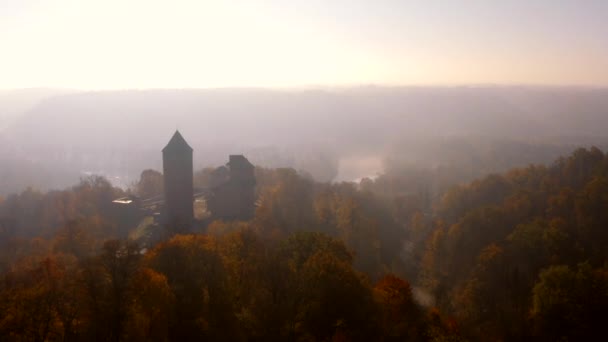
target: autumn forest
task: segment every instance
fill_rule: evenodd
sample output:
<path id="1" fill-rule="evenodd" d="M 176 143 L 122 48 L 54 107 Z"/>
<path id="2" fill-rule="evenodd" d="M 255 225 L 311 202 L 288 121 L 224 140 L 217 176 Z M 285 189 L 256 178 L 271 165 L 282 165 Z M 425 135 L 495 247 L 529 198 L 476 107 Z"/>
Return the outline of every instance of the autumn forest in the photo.
<path id="1" fill-rule="evenodd" d="M 398 1 L 246 0 L 0 0 L 0 342 L 276 342 L 531 342 L 608 341 L 608 0 L 468 1 L 418 0 Z"/>
<path id="2" fill-rule="evenodd" d="M 102 177 L 92 176 L 65 190 L 44 192 L 29 189 L 0 200 L 0 339 L 10 341 L 170 341 L 208 340 L 261 341 L 382 341 L 547 340 L 589 340 L 604 333 L 602 316 L 608 304 L 608 232 L 608 156 L 596 148 L 580 149 L 547 165 L 534 165 L 447 186 L 445 191 L 434 191 L 436 179 L 426 171 L 394 168 L 374 179 L 367 178 L 357 183 L 321 183 L 292 169 L 255 168 L 257 207 L 251 221 L 210 221 L 191 232 L 177 232 L 168 225 L 160 227 L 154 239 L 137 236 L 138 215 L 126 213 L 112 205 L 112 200 L 129 194 L 146 196 L 162 192 L 162 174 L 151 170 L 143 172 L 140 180 L 127 190 L 114 187 Z M 212 169 L 195 172 L 194 185 L 204 186 Z"/>

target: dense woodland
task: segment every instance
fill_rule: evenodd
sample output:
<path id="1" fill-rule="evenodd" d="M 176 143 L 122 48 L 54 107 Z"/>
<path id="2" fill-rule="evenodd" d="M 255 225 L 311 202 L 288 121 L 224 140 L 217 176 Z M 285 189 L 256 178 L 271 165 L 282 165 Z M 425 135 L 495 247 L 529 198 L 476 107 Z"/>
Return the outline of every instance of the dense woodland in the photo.
<path id="1" fill-rule="evenodd" d="M 376 179 L 365 179 L 358 183 L 320 183 L 291 169 L 256 169 L 260 204 L 253 219 L 247 222 L 209 222 L 191 234 L 173 234 L 170 227 L 163 227 L 163 239 L 155 244 L 134 237 L 132 233 L 142 217 L 116 209 L 111 200 L 133 192 L 144 197 L 162 192 L 162 175 L 154 171 L 143 171 L 140 181 L 127 191 L 114 187 L 102 177 L 88 177 L 69 189 L 44 193 L 31 189 L 0 199 L 0 341 L 162 341 L 215 340 L 385 341 L 538 340 L 590 340 L 606 335 L 602 318 L 608 303 L 608 156 L 596 148 L 578 150 L 546 166 L 533 165 L 463 183 L 437 177 L 449 174 L 449 169 L 434 172 L 394 166 Z M 195 174 L 195 185 L 206 185 L 209 169 Z"/>

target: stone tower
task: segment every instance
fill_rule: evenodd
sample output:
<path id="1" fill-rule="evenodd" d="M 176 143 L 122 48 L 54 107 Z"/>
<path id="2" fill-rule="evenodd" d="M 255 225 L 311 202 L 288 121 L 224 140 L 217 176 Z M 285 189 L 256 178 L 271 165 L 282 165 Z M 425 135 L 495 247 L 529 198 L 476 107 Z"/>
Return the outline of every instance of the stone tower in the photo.
<path id="1" fill-rule="evenodd" d="M 230 172 L 230 182 L 232 182 L 236 188 L 236 195 L 234 199 L 234 206 L 236 210 L 235 217 L 245 220 L 253 218 L 255 211 L 255 191 L 256 181 L 254 171 L 254 166 L 242 155 L 230 155 L 228 165 Z"/>
<path id="2" fill-rule="evenodd" d="M 164 189 L 166 213 L 165 211 L 165 223 L 173 225 L 178 229 L 189 229 L 193 219 L 193 150 L 177 130 L 167 145 L 162 149 L 163 159 Z"/>
<path id="3" fill-rule="evenodd" d="M 207 200 L 207 206 L 214 218 L 226 220 L 248 220 L 254 217 L 255 209 L 255 191 L 256 181 L 254 171 L 254 167 L 243 155 L 230 155 L 227 167 L 218 168 L 214 173 L 218 179 L 224 181 L 212 187 L 213 196 Z"/>

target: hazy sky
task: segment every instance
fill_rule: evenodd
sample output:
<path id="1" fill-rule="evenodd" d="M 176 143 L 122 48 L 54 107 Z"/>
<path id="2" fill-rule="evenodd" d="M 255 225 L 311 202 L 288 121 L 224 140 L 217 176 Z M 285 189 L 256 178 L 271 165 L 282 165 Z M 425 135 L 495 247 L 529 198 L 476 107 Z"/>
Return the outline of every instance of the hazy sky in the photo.
<path id="1" fill-rule="evenodd" d="M 294 86 L 372 84 L 559 84 L 608 85 L 608 1 L 602 0 L 508 0 L 414 1 L 350 0 L 302 1 L 284 0 L 268 1 L 140 0 L 0 0 L 0 88 L 36 87 L 40 86 L 95 89 L 250 86 Z"/>

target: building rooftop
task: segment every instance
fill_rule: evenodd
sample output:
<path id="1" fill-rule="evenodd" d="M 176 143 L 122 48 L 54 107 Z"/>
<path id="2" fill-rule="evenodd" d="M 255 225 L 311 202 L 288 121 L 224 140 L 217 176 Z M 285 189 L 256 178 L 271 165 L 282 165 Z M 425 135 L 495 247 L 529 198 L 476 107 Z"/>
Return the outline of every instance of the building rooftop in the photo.
<path id="1" fill-rule="evenodd" d="M 193 150 L 188 144 L 181 134 L 177 129 L 174 134 L 168 143 L 163 149 L 162 152 L 173 151 L 187 151 L 192 152 Z"/>
<path id="2" fill-rule="evenodd" d="M 242 155 L 230 155 L 229 157 L 229 161 L 227 164 L 232 170 L 232 168 L 253 167 L 253 165 Z"/>

